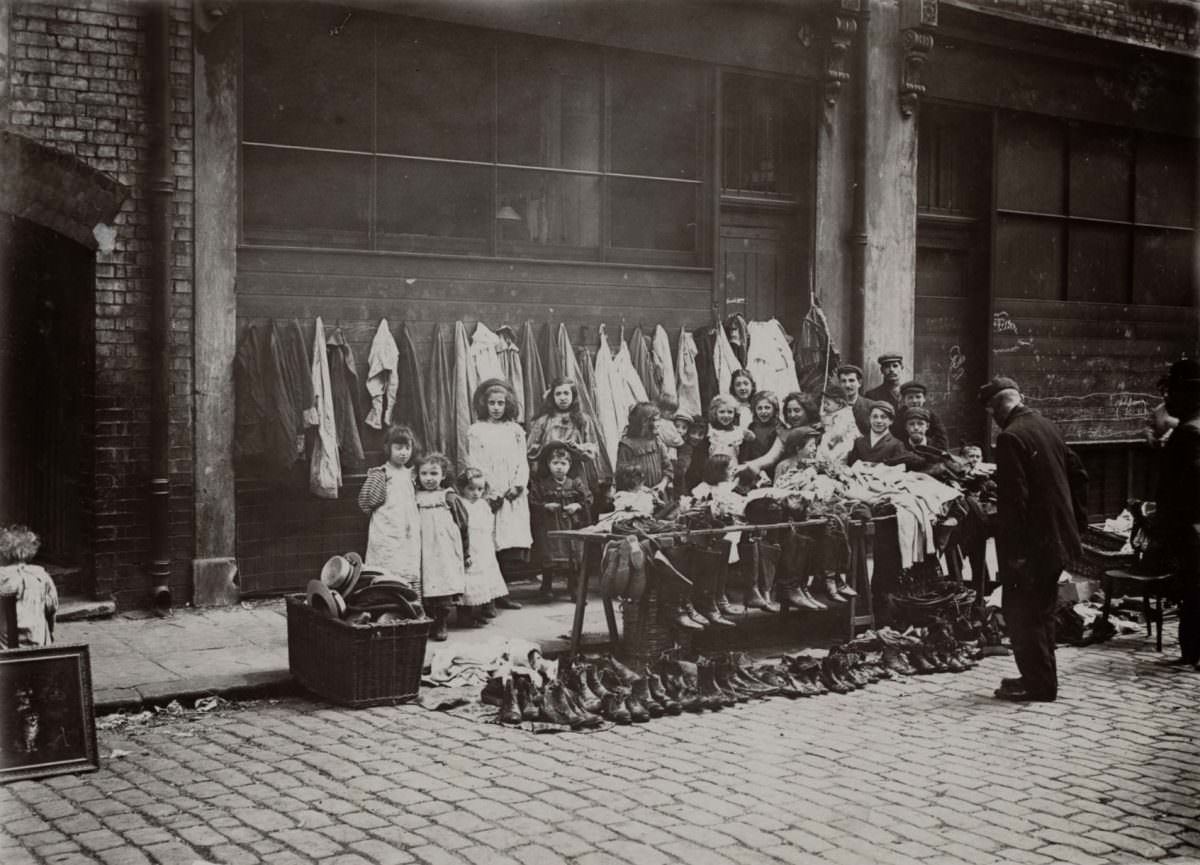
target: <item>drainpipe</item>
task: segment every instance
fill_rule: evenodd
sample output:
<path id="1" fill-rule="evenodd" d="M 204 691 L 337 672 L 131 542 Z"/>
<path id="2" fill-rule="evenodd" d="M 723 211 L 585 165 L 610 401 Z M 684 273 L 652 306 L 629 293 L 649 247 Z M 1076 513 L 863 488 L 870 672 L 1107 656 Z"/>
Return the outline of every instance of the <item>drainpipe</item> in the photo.
<path id="1" fill-rule="evenodd" d="M 172 209 L 175 187 L 172 169 L 171 132 L 172 103 L 170 81 L 170 12 L 167 0 L 153 0 L 145 15 L 146 39 L 144 70 L 147 87 L 149 133 L 148 198 L 150 222 L 150 319 L 151 377 L 150 440 L 151 471 L 149 497 L 151 547 L 149 571 L 152 608 L 164 615 L 172 605 L 170 586 L 171 566 L 169 528 L 170 479 L 169 475 L 170 309 L 172 255 Z"/>
<path id="2" fill-rule="evenodd" d="M 866 262 L 868 241 L 867 216 L 867 163 L 868 141 L 869 41 L 870 0 L 861 0 L 855 49 L 856 69 L 852 79 L 855 85 L 856 110 L 854 116 L 854 187 L 851 235 L 851 287 L 849 356 L 860 360 L 865 369 L 869 362 L 865 355 Z"/>

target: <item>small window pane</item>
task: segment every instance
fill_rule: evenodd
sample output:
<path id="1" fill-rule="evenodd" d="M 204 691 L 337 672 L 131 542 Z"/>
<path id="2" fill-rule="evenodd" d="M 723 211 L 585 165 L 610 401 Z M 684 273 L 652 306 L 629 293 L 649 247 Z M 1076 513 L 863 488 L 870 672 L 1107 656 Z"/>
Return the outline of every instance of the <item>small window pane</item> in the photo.
<path id="1" fill-rule="evenodd" d="M 468 28 L 452 28 L 432 22 L 388 17 L 379 28 L 378 89 L 378 147 L 380 152 L 489 162 L 492 157 L 493 70 L 492 49 L 486 36 Z"/>
<path id="2" fill-rule="evenodd" d="M 1146 136 L 1137 143 L 1137 184 L 1136 201 L 1137 221 L 1159 225 L 1195 226 L 1195 195 L 1197 147 L 1194 141 L 1163 136 Z"/>
<path id="3" fill-rule="evenodd" d="M 611 89 L 611 167 L 614 172 L 672 178 L 698 178 L 702 176 L 703 98 L 702 73 L 698 67 L 676 61 L 630 55 L 615 55 L 612 60 Z"/>
<path id="4" fill-rule="evenodd" d="M 701 185 L 613 178 L 611 182 L 611 246 L 635 249 L 697 253 L 699 249 L 699 221 Z"/>
<path id="5" fill-rule="evenodd" d="M 501 170 L 499 174 L 499 199 L 496 215 L 500 255 L 584 259 L 598 259 L 600 243 L 600 177 L 521 170 Z"/>
<path id="6" fill-rule="evenodd" d="M 1072 215 L 1123 220 L 1130 220 L 1130 176 L 1132 160 L 1132 142 L 1127 134 L 1087 127 L 1077 127 L 1070 132 L 1070 205 Z"/>
<path id="7" fill-rule="evenodd" d="M 1064 224 L 1059 220 L 1024 217 L 1002 216 L 997 227 L 998 281 L 997 296 L 1003 297 L 1057 300 L 1061 298 L 1061 284 Z"/>
<path id="8" fill-rule="evenodd" d="M 1064 131 L 1057 122 L 1035 117 L 1008 115 L 1003 120 L 1000 127 L 997 160 L 998 207 L 1021 211 L 1060 214 L 1064 212 L 1063 181 Z"/>
<path id="9" fill-rule="evenodd" d="M 382 249 L 409 251 L 433 251 L 470 255 L 487 255 L 490 243 L 492 169 L 485 167 L 380 157 L 377 162 L 378 212 L 377 245 Z"/>
<path id="10" fill-rule="evenodd" d="M 249 7 L 244 14 L 244 134 L 245 140 L 366 151 L 371 148 L 372 100 L 371 94 L 373 34 L 370 14 L 331 7 L 281 4 Z"/>
<path id="11" fill-rule="evenodd" d="M 1112 303 L 1127 303 L 1129 272 L 1129 229 L 1125 227 L 1072 222 L 1069 229 L 1069 266 L 1067 300 Z"/>
<path id="12" fill-rule="evenodd" d="M 249 243 L 365 248 L 369 238 L 368 229 L 370 157 L 244 146 L 243 151 L 244 191 L 243 213 L 245 241 Z"/>
<path id="13" fill-rule="evenodd" d="M 601 131 L 601 67 L 599 54 L 581 47 L 566 50 L 525 40 L 502 45 L 498 55 L 499 73 L 498 88 L 499 106 L 498 121 L 499 161 L 505 163 L 585 170 L 599 170 Z"/>
<path id="14" fill-rule="evenodd" d="M 1134 303 L 1180 306 L 1196 306 L 1196 300 L 1194 283 L 1196 262 L 1196 235 L 1191 231 L 1172 231 L 1138 228 L 1135 235 L 1134 266 Z"/>

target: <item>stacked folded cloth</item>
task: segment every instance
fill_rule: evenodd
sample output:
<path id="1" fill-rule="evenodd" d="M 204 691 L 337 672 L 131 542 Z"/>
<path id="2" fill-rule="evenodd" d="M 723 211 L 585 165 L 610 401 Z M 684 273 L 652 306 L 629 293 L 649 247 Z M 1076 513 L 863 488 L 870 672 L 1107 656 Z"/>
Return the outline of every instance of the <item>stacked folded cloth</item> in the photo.
<path id="1" fill-rule="evenodd" d="M 320 579 L 310 580 L 305 598 L 309 607 L 355 626 L 368 626 L 425 618 L 418 591 L 407 580 L 364 565 L 362 557 L 356 552 L 332 556 L 322 567 Z"/>

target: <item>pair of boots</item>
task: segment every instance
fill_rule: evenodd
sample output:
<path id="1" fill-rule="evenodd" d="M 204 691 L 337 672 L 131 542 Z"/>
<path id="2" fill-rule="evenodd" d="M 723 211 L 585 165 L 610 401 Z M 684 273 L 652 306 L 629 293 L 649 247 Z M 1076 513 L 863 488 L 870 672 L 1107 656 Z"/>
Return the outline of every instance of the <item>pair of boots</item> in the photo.
<path id="1" fill-rule="evenodd" d="M 786 606 L 812 610 L 827 610 L 831 604 L 845 604 L 858 593 L 848 585 L 843 574 L 839 572 L 828 572 L 821 581 L 828 602 L 816 598 L 818 590 L 813 587 L 814 579 L 810 573 L 810 558 L 812 551 L 813 539 L 803 534 L 796 533 L 790 536 L 784 551 L 787 577 L 782 597 Z"/>
<path id="2" fill-rule="evenodd" d="M 728 571 L 728 546 L 723 544 L 715 550 L 688 544 L 679 544 L 662 551 L 666 561 L 655 560 L 669 578 L 664 582 L 667 616 L 672 624 L 686 630 L 697 631 L 709 627 L 736 627 L 725 615 L 743 611 L 729 604 L 725 594 L 725 583 Z M 684 590 L 686 585 L 681 576 L 692 583 L 690 595 Z"/>
<path id="3" fill-rule="evenodd" d="M 770 612 L 779 612 L 781 607 L 774 599 L 776 576 L 782 553 L 780 546 L 763 541 L 743 543 L 739 548 L 740 557 L 748 573 L 749 581 L 745 602 L 746 609 L 761 609 Z"/>

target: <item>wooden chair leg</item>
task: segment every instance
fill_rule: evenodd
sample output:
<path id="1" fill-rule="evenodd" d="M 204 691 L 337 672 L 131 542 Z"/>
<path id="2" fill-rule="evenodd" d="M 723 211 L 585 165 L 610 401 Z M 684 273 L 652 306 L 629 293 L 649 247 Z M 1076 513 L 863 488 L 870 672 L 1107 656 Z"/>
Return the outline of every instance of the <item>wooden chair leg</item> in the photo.
<path id="1" fill-rule="evenodd" d="M 1156 614 L 1155 619 L 1156 629 L 1156 649 L 1160 654 L 1162 651 L 1163 608 L 1163 598 L 1161 594 L 1158 594 L 1156 600 Z"/>
<path id="2" fill-rule="evenodd" d="M 1146 621 L 1147 637 L 1152 636 L 1153 615 L 1153 611 L 1151 603 L 1149 591 L 1143 596 L 1143 614 Z"/>

